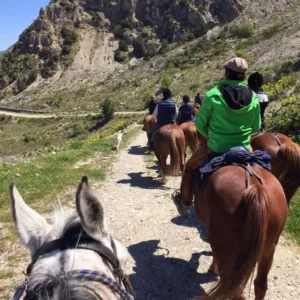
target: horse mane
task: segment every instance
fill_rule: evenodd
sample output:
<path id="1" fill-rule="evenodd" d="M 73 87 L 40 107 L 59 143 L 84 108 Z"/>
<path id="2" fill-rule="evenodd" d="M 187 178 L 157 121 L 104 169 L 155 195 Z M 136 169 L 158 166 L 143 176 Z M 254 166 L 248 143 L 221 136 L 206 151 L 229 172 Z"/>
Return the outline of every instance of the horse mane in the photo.
<path id="1" fill-rule="evenodd" d="M 289 203 L 294 194 L 297 190 L 300 185 L 300 174 L 299 176 L 300 168 L 300 147 L 296 144 L 292 142 L 288 142 L 281 145 L 278 151 L 277 155 L 277 159 L 280 163 L 279 170 L 278 174 L 280 174 L 278 178 L 284 190 L 288 203 Z"/>

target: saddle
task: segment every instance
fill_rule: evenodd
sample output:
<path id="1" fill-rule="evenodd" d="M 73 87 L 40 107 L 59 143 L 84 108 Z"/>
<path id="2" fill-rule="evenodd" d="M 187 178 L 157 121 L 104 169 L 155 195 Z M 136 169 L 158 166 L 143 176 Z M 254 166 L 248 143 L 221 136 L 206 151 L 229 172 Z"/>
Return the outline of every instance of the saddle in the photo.
<path id="1" fill-rule="evenodd" d="M 249 152 L 246 148 L 242 147 L 235 147 L 224 153 L 211 153 L 208 158 L 200 168 L 198 172 L 197 170 L 194 175 L 194 192 L 198 191 L 204 188 L 208 182 L 211 175 L 216 171 L 222 167 L 232 165 L 243 167 L 246 171 L 247 176 L 255 176 L 262 183 L 261 178 L 252 170 L 251 166 L 255 165 L 263 168 L 271 172 L 271 156 L 267 152 L 258 150 L 252 153 Z M 246 179 L 246 186 L 249 182 L 248 178 Z"/>

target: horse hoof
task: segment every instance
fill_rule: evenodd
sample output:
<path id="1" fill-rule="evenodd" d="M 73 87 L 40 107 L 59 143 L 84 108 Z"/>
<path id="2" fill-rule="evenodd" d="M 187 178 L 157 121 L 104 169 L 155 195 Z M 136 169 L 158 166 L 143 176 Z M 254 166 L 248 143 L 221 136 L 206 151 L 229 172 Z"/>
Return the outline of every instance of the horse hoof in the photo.
<path id="1" fill-rule="evenodd" d="M 219 271 L 217 266 L 216 266 L 213 262 L 210 266 L 208 271 L 211 273 L 212 273 L 218 276 L 219 275 Z"/>

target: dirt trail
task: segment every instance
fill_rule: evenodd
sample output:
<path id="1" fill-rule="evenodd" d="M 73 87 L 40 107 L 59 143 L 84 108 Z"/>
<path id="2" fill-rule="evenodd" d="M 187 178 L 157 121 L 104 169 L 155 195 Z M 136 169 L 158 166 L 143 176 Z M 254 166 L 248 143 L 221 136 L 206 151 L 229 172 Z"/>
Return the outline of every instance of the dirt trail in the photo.
<path id="1" fill-rule="evenodd" d="M 120 151 L 118 156 L 109 173 L 106 181 L 92 184 L 93 188 L 97 191 L 104 206 L 109 228 L 127 247 L 132 257 L 127 265 L 131 280 L 137 293 L 137 300 L 177 300 L 190 299 L 195 296 L 202 294 L 203 290 L 207 290 L 216 279 L 212 274 L 208 274 L 207 271 L 212 259 L 209 245 L 205 241 L 205 229 L 197 218 L 193 209 L 187 219 L 179 217 L 175 207 L 170 198 L 170 194 L 179 186 L 180 178 L 169 178 L 168 185 L 161 187 L 154 156 L 145 155 L 146 136 L 144 132 L 139 134 L 127 149 Z M 299 249 L 291 246 L 285 238 L 282 238 L 277 248 L 273 265 L 269 278 L 269 289 L 266 299 L 300 299 L 300 258 Z M 68 189 L 66 197 L 74 194 L 74 189 Z M 254 299 L 252 287 L 251 296 L 246 299 Z M 26 264 L 23 260 L 22 264 L 24 269 Z"/>
<path id="2" fill-rule="evenodd" d="M 201 237 L 205 236 L 205 229 L 197 218 L 193 210 L 189 217 L 185 219 L 179 216 L 173 203 L 170 199 L 170 194 L 179 186 L 180 178 L 170 178 L 166 186 L 162 187 L 157 176 L 157 169 L 154 156 L 144 156 L 146 137 L 143 132 L 135 140 L 128 149 L 121 151 L 117 161 L 114 165 L 108 178 L 99 191 L 107 213 L 109 227 L 114 230 L 115 234 L 128 248 L 133 258 L 128 265 L 129 270 L 133 284 L 137 292 L 137 299 L 144 300 L 178 300 L 189 299 L 194 296 L 199 295 L 211 285 L 216 279 L 213 275 L 206 273 L 212 260 L 209 246 Z M 300 299 L 300 258 L 299 249 L 293 248 L 286 239 L 282 238 L 276 252 L 274 263 L 269 278 L 269 290 L 266 299 Z M 254 298 L 252 288 L 250 299 Z"/>
<path id="3" fill-rule="evenodd" d="M 1 107 L 0 109 L 0 115 L 5 115 L 15 117 L 25 118 L 38 119 L 58 118 L 59 117 L 80 117 L 95 116 L 100 114 L 98 113 L 86 113 L 82 114 L 70 113 L 72 114 L 64 113 L 51 114 L 49 113 L 32 113 L 20 112 L 16 112 L 1 110 Z M 116 112 L 113 114 L 122 116 L 127 115 L 145 115 L 147 111 L 125 111 L 123 112 Z"/>

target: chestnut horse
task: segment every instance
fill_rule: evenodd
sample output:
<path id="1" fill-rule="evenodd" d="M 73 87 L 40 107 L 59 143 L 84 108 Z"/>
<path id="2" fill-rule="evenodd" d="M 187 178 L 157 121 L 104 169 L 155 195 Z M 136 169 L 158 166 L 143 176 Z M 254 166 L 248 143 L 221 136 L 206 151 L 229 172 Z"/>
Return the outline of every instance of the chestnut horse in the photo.
<path id="1" fill-rule="evenodd" d="M 161 127 L 154 135 L 154 152 L 158 160 L 159 165 L 161 169 L 162 177 L 162 184 L 166 184 L 167 180 L 166 178 L 167 172 L 167 166 L 166 162 L 169 154 L 171 158 L 171 162 L 170 167 L 171 167 L 170 174 L 172 176 L 179 176 L 179 170 L 183 172 L 185 164 L 185 141 L 184 134 L 182 130 L 178 125 L 174 124 L 170 124 Z"/>
<path id="2" fill-rule="evenodd" d="M 185 138 L 186 147 L 185 152 L 187 148 L 189 145 L 189 147 L 193 154 L 194 153 L 197 151 L 199 142 L 198 137 L 197 131 L 195 126 L 194 122 L 185 122 L 181 124 L 180 125 L 180 126 L 183 131 Z"/>
<path id="3" fill-rule="evenodd" d="M 152 126 L 156 123 L 156 118 L 154 117 L 150 114 L 148 115 L 147 115 L 144 121 L 144 127 L 147 135 L 148 141 L 148 145 L 149 143 L 149 137 Z"/>
<path id="4" fill-rule="evenodd" d="M 221 276 L 215 288 L 206 296 L 194 298 L 196 299 L 219 300 L 245 300 L 243 291 L 258 263 L 257 275 L 254 283 L 255 287 L 255 300 L 263 300 L 267 290 L 267 277 L 271 267 L 275 249 L 287 219 L 288 209 L 286 198 L 282 186 L 272 173 L 257 166 L 252 166 L 249 174 L 245 167 L 239 166 L 227 166 L 219 169 L 211 176 L 206 186 L 202 189 L 196 188 L 195 195 L 195 209 L 198 216 L 206 226 L 213 255 L 213 263 L 210 269 Z"/>
<path id="5" fill-rule="evenodd" d="M 194 104 L 193 107 L 194 115 L 196 116 L 198 114 L 199 110 L 201 107 L 199 104 Z"/>
<path id="6" fill-rule="evenodd" d="M 289 202 L 299 187 L 300 185 L 300 147 L 291 140 L 290 138 L 283 134 L 279 133 L 274 133 L 264 132 L 253 136 L 251 140 L 251 145 L 254 150 L 262 150 L 267 152 L 271 155 L 272 159 L 271 163 L 272 167 L 272 172 L 278 179 L 282 185 L 285 192 L 286 197 Z"/>

